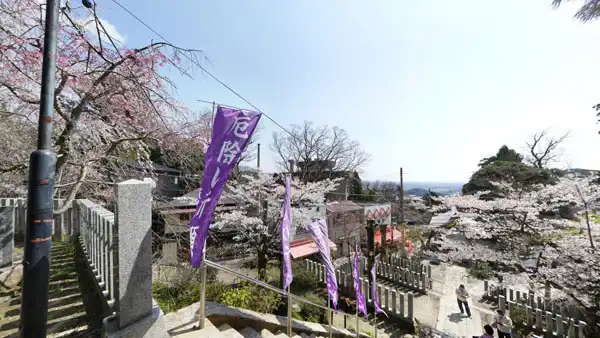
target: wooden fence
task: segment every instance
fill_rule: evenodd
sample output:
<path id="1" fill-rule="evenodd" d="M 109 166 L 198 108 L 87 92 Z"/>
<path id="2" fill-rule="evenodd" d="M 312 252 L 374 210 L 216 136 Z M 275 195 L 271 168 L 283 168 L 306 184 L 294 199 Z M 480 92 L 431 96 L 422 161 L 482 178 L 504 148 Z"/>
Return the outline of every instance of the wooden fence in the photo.
<path id="1" fill-rule="evenodd" d="M 504 311 L 508 310 L 509 313 L 520 312 L 524 314 L 526 318 L 522 324 L 539 333 L 546 335 L 550 334 L 557 337 L 580 338 L 584 338 L 584 330 L 587 324 L 582 321 L 568 317 L 563 309 L 553 307 L 549 288 L 545 289 L 544 296 L 537 296 L 534 291 L 523 292 L 510 288 L 506 288 L 492 284 L 488 281 L 484 281 L 484 297 L 497 302 L 498 308 Z"/>

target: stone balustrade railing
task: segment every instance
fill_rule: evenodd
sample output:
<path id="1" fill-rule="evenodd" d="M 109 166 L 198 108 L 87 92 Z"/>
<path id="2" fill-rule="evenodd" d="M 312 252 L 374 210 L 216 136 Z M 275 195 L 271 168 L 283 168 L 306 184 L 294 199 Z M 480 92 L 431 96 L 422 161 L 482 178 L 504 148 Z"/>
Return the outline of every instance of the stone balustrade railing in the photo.
<path id="1" fill-rule="evenodd" d="M 431 266 L 421 264 L 412 260 L 404 258 L 389 257 L 385 257 L 378 263 L 376 272 L 377 276 L 393 283 L 396 285 L 411 289 L 419 293 L 426 294 L 431 287 Z M 360 268 L 363 273 L 369 273 L 367 270 L 367 257 L 362 256 L 359 261 Z M 339 268 L 344 272 L 351 273 L 352 267 L 352 263 L 346 263 Z"/>
<path id="2" fill-rule="evenodd" d="M 539 333 L 550 334 L 557 337 L 578 338 L 584 337 L 584 329 L 587 325 L 585 322 L 568 317 L 565 313 L 564 308 L 554 308 L 552 302 L 550 288 L 546 288 L 544 292 L 544 296 L 536 296 L 535 292 L 531 291 L 525 292 L 492 284 L 488 281 L 484 281 L 484 297 L 497 302 L 498 308 L 504 311 L 508 309 L 509 313 L 518 311 L 525 314 L 526 320 L 523 324 Z"/>
<path id="3" fill-rule="evenodd" d="M 392 315 L 410 320 L 414 319 L 414 296 L 412 292 L 405 293 L 399 292 L 395 289 L 377 283 L 377 294 L 381 307 L 390 315 Z M 351 295 L 354 299 L 354 287 L 352 273 L 336 269 L 336 277 L 338 282 L 339 294 Z M 326 283 L 326 279 L 325 268 L 323 264 L 306 259 L 305 261 L 307 269 L 315 274 L 320 282 Z M 372 299 L 370 292 L 370 286 L 368 278 L 360 278 L 361 284 L 361 289 L 365 297 L 367 304 L 372 304 Z"/>
<path id="4" fill-rule="evenodd" d="M 74 240 L 86 258 L 88 270 L 95 279 L 95 287 L 105 306 L 104 335 L 110 337 L 166 337 L 161 311 L 152 298 L 152 206 L 151 183 L 134 180 L 129 180 L 115 185 L 116 204 L 114 213 L 86 199 L 75 200 L 67 211 L 54 217 L 54 240 Z M 0 236 L 10 233 L 11 240 L 2 243 L 10 243 L 0 249 L 0 263 L 12 262 L 12 250 L 15 234 L 24 234 L 26 219 L 26 201 L 22 199 L 0 199 Z M 56 201 L 54 207 L 58 207 L 62 201 Z"/>

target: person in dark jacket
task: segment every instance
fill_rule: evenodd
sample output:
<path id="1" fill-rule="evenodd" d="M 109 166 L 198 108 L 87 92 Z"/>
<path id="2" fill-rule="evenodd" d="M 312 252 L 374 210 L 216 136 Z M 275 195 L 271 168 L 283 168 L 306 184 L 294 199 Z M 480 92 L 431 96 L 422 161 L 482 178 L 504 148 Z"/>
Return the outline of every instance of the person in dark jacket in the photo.
<path id="1" fill-rule="evenodd" d="M 473 336 L 473 338 L 494 338 L 494 330 L 491 325 L 485 325 L 484 328 L 484 334 L 480 336 Z"/>

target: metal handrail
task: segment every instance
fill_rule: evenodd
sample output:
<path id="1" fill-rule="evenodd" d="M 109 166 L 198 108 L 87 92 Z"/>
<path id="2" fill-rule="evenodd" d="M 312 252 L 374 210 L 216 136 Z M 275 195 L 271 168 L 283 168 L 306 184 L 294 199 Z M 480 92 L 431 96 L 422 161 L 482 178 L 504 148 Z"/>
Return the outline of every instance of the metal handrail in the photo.
<path id="1" fill-rule="evenodd" d="M 206 265 L 213 268 L 226 272 L 240 278 L 278 293 L 284 296 L 290 296 L 294 299 L 302 302 L 328 311 L 343 312 L 341 311 L 336 311 L 321 305 L 316 304 L 303 297 L 299 296 L 273 286 L 269 284 L 240 273 L 231 269 L 225 267 L 209 260 L 205 260 Z"/>

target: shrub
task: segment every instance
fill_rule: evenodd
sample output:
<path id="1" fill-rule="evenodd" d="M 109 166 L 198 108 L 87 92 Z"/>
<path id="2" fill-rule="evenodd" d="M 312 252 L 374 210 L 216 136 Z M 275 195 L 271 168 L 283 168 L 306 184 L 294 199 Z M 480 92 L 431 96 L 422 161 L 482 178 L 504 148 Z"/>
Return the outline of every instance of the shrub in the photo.
<path id="1" fill-rule="evenodd" d="M 205 296 L 207 301 L 220 302 L 221 296 L 231 289 L 231 286 L 218 282 L 214 282 L 206 285 L 206 292 Z M 197 295 L 197 299 L 200 299 L 201 285 L 197 285 L 194 289 L 194 295 Z"/>
<path id="2" fill-rule="evenodd" d="M 305 268 L 304 262 L 294 262 L 292 267 L 293 273 L 293 282 L 291 285 L 291 292 L 295 294 L 301 295 L 307 292 L 311 292 L 323 288 L 322 284 L 318 282 L 317 278 L 314 273 Z"/>
<path id="3" fill-rule="evenodd" d="M 206 300 L 215 302 L 230 306 L 237 307 L 264 313 L 272 313 L 278 306 L 280 302 L 280 298 L 278 294 L 265 289 L 259 286 L 243 284 L 239 287 L 234 289 L 229 285 L 218 282 L 212 282 L 206 284 Z M 173 286 L 158 282 L 153 283 L 153 296 L 162 310 L 166 313 L 172 312 L 200 301 L 201 287 L 201 283 L 195 281 L 191 281 L 186 284 L 183 283 Z"/>
<path id="4" fill-rule="evenodd" d="M 268 290 L 256 285 L 250 284 L 243 284 L 239 287 L 234 289 L 230 288 L 220 295 L 218 302 L 228 306 L 244 308 L 245 309 L 263 313 L 273 313 L 279 305 L 281 301 L 281 297 L 276 293 Z"/>
<path id="5" fill-rule="evenodd" d="M 161 308 L 165 313 L 172 312 L 189 305 L 200 300 L 199 295 L 199 291 L 196 297 L 194 295 L 194 288 L 186 288 L 178 286 L 170 286 L 166 284 L 158 282 L 153 282 L 153 297 Z"/>
<path id="6" fill-rule="evenodd" d="M 300 311 L 293 311 L 293 317 L 297 319 L 311 322 L 320 323 L 322 322 L 326 315 L 326 311 L 318 307 L 317 307 L 310 304 L 303 303 L 299 304 Z M 320 305 L 326 306 L 327 304 L 325 300 L 317 295 L 313 293 L 309 293 L 303 296 L 311 302 Z"/>
<path id="7" fill-rule="evenodd" d="M 512 319 L 513 323 L 513 332 L 518 334 L 520 337 L 525 335 L 530 331 L 526 327 L 527 319 L 527 315 L 525 310 L 519 307 L 514 307 L 508 314 L 511 319 Z"/>
<path id="8" fill-rule="evenodd" d="M 479 279 L 488 279 L 494 276 L 494 272 L 493 270 L 488 263 L 484 262 L 474 262 L 469 269 L 469 275 Z"/>
<path id="9" fill-rule="evenodd" d="M 258 267 L 257 260 L 255 259 L 251 259 L 246 261 L 245 260 L 242 264 L 242 267 L 248 269 L 257 269 Z"/>

